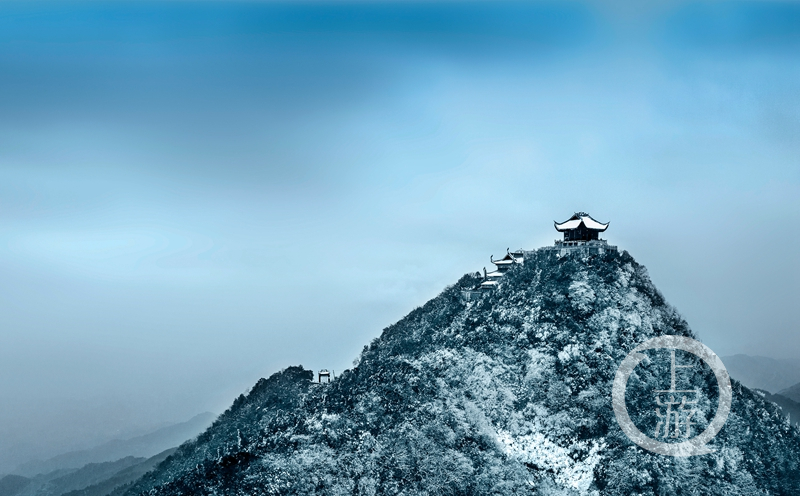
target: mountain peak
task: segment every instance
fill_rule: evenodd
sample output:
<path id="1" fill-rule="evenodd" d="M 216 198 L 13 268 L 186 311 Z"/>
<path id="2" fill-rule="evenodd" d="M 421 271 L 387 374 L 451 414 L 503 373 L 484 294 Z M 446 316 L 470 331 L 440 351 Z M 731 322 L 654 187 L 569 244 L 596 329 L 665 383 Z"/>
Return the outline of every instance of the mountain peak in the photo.
<path id="1" fill-rule="evenodd" d="M 138 482 L 127 494 L 402 494 L 677 494 L 693 491 L 700 494 L 788 494 L 799 488 L 800 437 L 774 406 L 734 381 L 734 400 L 728 422 L 713 442 L 715 453 L 679 460 L 638 449 L 618 428 L 611 405 L 611 387 L 618 364 L 637 344 L 661 334 L 694 337 L 688 326 L 651 283 L 645 268 L 624 251 L 608 250 L 604 252 L 539 250 L 526 253 L 524 263 L 511 266 L 494 289 L 475 299 L 463 299 L 461 290 L 479 283 L 479 276 L 467 275 L 387 329 L 364 350 L 353 368 L 328 385 L 313 384 L 313 373 L 300 367 L 289 368 L 257 383 L 248 396 L 241 396 L 198 440 L 184 445 L 155 471 Z M 656 356 L 630 379 L 634 389 L 652 391 L 663 371 Z M 713 390 L 701 406 L 701 413 L 713 413 Z M 654 413 L 645 407 L 637 419 L 644 423 L 655 421 Z M 702 377 L 692 385 L 710 390 Z"/>

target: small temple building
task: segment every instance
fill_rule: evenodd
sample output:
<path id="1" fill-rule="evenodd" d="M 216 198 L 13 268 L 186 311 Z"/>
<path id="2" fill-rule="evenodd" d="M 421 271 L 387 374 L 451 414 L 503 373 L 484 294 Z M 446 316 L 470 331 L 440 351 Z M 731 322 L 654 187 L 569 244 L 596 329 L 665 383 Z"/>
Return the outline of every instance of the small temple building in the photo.
<path id="1" fill-rule="evenodd" d="M 493 290 L 498 284 L 501 277 L 515 265 L 522 265 L 524 262 L 524 253 L 521 249 L 511 253 L 507 248 L 507 253 L 503 258 L 495 260 L 492 255 L 490 258 L 490 262 L 495 265 L 496 269 L 488 273 L 485 267 L 483 270 L 483 279 L 476 287 L 469 289 L 462 289 L 462 295 L 467 300 L 476 299 L 484 293 Z"/>
<path id="2" fill-rule="evenodd" d="M 607 230 L 609 222 L 604 223 L 597 221 L 585 212 L 577 212 L 565 222 L 554 222 L 554 226 L 557 231 L 563 234 L 563 239 L 555 241 L 554 246 L 542 248 L 556 252 L 560 257 L 574 251 L 590 255 L 598 255 L 608 251 L 616 251 L 617 247 L 608 245 L 606 240 L 600 238 L 599 234 Z"/>
<path id="3" fill-rule="evenodd" d="M 507 248 L 507 255 L 501 259 L 493 260 L 493 254 L 490 258 L 490 262 L 496 266 L 495 270 L 487 273 L 486 269 L 484 267 L 484 280 L 480 285 L 478 289 L 483 290 L 491 290 L 498 284 L 498 280 L 515 264 L 522 264 L 524 261 L 524 257 L 522 249 L 511 253 Z"/>
<path id="4" fill-rule="evenodd" d="M 573 242 L 577 243 L 595 240 L 599 240 L 599 233 L 604 232 L 608 227 L 609 223 L 604 224 L 595 220 L 588 214 L 584 212 L 577 212 L 569 220 L 559 223 L 554 221 L 555 228 L 558 232 L 562 232 L 564 236 L 563 243 Z"/>

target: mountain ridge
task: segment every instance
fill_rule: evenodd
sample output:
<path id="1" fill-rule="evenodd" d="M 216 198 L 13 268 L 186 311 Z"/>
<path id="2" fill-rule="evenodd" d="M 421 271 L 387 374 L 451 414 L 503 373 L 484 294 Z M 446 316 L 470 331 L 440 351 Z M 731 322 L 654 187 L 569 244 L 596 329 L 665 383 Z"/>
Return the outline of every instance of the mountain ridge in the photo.
<path id="1" fill-rule="evenodd" d="M 721 357 L 731 376 L 735 377 L 746 386 L 750 388 L 766 390 L 773 394 L 782 394 L 787 389 L 800 383 L 800 359 L 777 359 L 766 357 L 737 354 Z"/>
<path id="2" fill-rule="evenodd" d="M 203 412 L 186 421 L 162 427 L 146 434 L 122 440 L 112 440 L 90 449 L 67 452 L 45 460 L 33 460 L 20 465 L 11 473 L 29 477 L 65 469 L 79 469 L 88 464 L 96 463 L 111 462 L 130 456 L 148 458 L 181 444 L 185 441 L 199 434 L 212 423 L 215 415 L 209 412 Z"/>
<path id="3" fill-rule="evenodd" d="M 794 401 L 800 403 L 800 383 L 798 383 L 785 389 L 778 392 L 778 394 Z"/>

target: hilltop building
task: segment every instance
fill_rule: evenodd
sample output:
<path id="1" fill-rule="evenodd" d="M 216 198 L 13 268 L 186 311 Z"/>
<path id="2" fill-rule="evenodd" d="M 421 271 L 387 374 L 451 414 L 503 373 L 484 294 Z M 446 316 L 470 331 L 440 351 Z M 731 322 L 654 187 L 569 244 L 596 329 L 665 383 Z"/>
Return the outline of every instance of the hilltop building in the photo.
<path id="1" fill-rule="evenodd" d="M 562 232 L 564 236 L 563 243 L 577 243 L 595 240 L 599 240 L 599 233 L 605 231 L 608 227 L 609 223 L 604 224 L 597 221 L 588 214 L 584 212 L 577 212 L 569 220 L 559 223 L 554 221 L 554 226 L 558 232 Z"/>
<path id="2" fill-rule="evenodd" d="M 497 268 L 493 271 L 487 273 L 484 267 L 484 280 L 479 287 L 480 290 L 491 290 L 498 284 L 498 280 L 514 265 L 524 263 L 524 254 L 522 250 L 511 252 L 509 252 L 507 248 L 507 255 L 501 259 L 495 260 L 490 255 L 490 260 Z"/>
<path id="3" fill-rule="evenodd" d="M 560 223 L 554 221 L 554 226 L 557 231 L 563 233 L 563 240 L 556 240 L 553 247 L 547 247 L 551 250 L 558 250 L 559 255 L 564 255 L 569 252 L 577 249 L 592 254 L 601 254 L 608 250 L 617 250 L 616 246 L 608 245 L 606 240 L 600 238 L 599 234 L 608 228 L 609 223 L 602 223 L 591 217 L 588 213 L 582 212 L 577 212 L 569 219 Z"/>
<path id="4" fill-rule="evenodd" d="M 610 250 L 616 251 L 618 247 L 609 245 L 606 240 L 600 238 L 599 234 L 607 230 L 609 223 L 601 223 L 584 212 L 576 212 L 572 217 L 561 223 L 554 221 L 555 230 L 563 234 L 563 240 L 556 240 L 553 246 L 540 248 L 544 250 L 555 252 L 558 257 L 576 251 L 588 254 L 600 254 Z M 494 289 L 499 283 L 503 275 L 514 266 L 524 264 L 525 252 L 521 249 L 511 253 L 508 249 L 505 257 L 495 260 L 490 255 L 490 260 L 497 268 L 488 273 L 484 267 L 482 281 L 474 288 L 461 290 L 463 297 L 467 300 L 476 299 L 486 292 Z"/>
<path id="5" fill-rule="evenodd" d="M 487 272 L 485 267 L 483 270 L 483 280 L 475 288 L 462 290 L 462 294 L 466 300 L 475 299 L 485 292 L 490 291 L 496 287 L 501 277 L 515 265 L 520 265 L 524 263 L 524 253 L 521 249 L 511 253 L 507 248 L 507 254 L 501 259 L 495 260 L 490 255 L 490 262 L 496 266 L 495 271 Z"/>

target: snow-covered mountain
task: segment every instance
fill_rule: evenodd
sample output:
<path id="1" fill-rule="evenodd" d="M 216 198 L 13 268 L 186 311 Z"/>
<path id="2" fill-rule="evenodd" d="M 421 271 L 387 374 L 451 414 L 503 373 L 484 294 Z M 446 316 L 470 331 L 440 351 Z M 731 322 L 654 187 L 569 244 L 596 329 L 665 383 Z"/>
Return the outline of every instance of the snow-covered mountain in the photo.
<path id="1" fill-rule="evenodd" d="M 365 349 L 354 366 L 329 385 L 312 384 L 313 372 L 294 366 L 259 381 L 246 396 L 242 395 L 202 436 L 184 446 L 125 493 L 129 495 L 270 495 L 275 494 L 422 495 L 485 495 L 492 494 L 713 495 L 800 494 L 800 433 L 786 421 L 775 405 L 733 380 L 733 403 L 726 424 L 709 445 L 716 451 L 706 455 L 677 458 L 650 453 L 633 444 L 621 431 L 612 409 L 611 388 L 618 365 L 637 344 L 659 335 L 694 336 L 689 326 L 653 286 L 645 270 L 626 251 L 591 255 L 577 251 L 561 256 L 550 249 L 526 253 L 525 262 L 505 273 L 496 289 L 477 299 L 462 299 L 461 288 L 473 288 L 480 279 L 470 274 L 386 330 Z M 635 423 L 652 436 L 658 413 L 643 399 L 670 378 L 661 353 L 652 353 L 631 377 L 627 404 Z M 681 380 L 679 388 L 701 390 L 705 398 L 698 402 L 697 428 L 702 430 L 716 409 L 716 383 L 700 363 L 698 376 Z M 694 364 L 690 355 L 680 357 L 685 363 Z"/>

